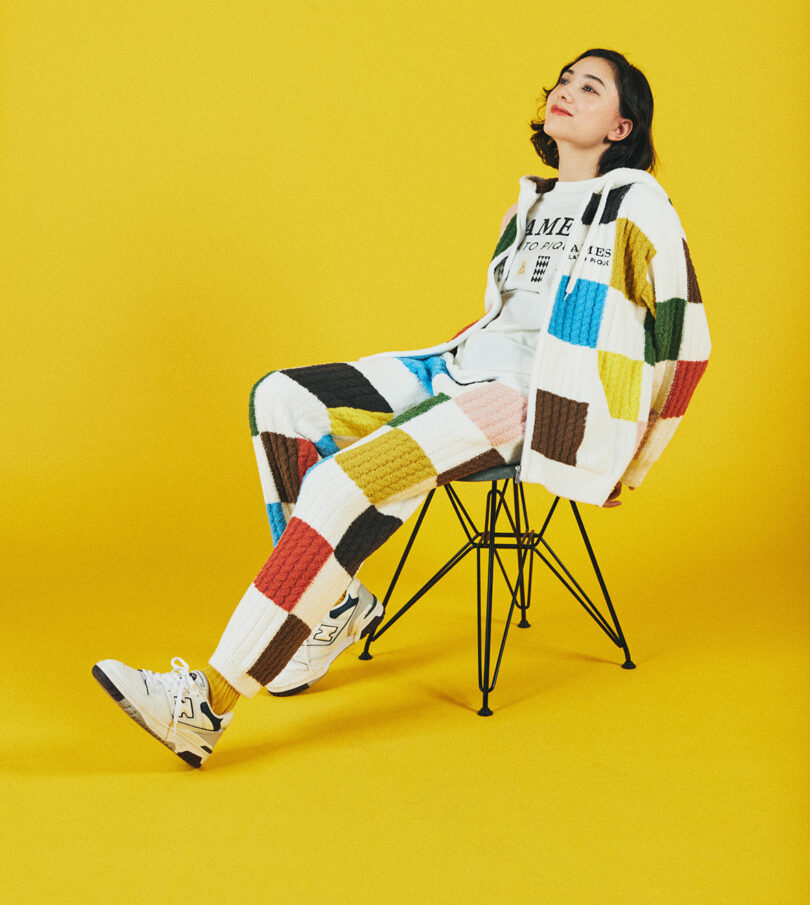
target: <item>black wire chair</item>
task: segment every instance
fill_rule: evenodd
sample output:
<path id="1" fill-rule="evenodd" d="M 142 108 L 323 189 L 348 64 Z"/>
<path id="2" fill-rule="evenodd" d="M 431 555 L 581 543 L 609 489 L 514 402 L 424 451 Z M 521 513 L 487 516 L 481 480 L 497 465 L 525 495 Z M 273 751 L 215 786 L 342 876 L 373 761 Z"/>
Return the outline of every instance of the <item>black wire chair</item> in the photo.
<path id="1" fill-rule="evenodd" d="M 478 685 L 483 697 L 479 715 L 490 716 L 489 698 L 497 681 L 508 634 L 516 608 L 520 613 L 519 628 L 529 628 L 527 613 L 531 603 L 531 590 L 535 555 L 553 573 L 610 639 L 625 655 L 624 669 L 635 669 L 628 646 L 576 503 L 568 500 L 606 604 L 610 620 L 601 612 L 546 540 L 546 532 L 562 498 L 555 497 L 539 531 L 532 531 L 530 527 L 523 485 L 517 480 L 516 465 L 491 468 L 459 480 L 466 482 L 490 482 L 482 531 L 478 529 L 451 483 L 443 486 L 466 537 L 462 547 L 443 565 L 393 614 L 368 634 L 360 660 L 371 660 L 370 646 L 403 616 L 413 605 L 472 551 L 476 550 L 477 572 Z M 512 596 L 493 667 L 493 584 L 497 566 Z M 383 600 L 386 609 L 435 493 L 435 489 L 430 491 L 420 510 L 415 524 Z M 515 550 L 517 554 L 517 571 L 514 583 L 510 580 L 500 550 Z M 511 483 L 511 504 L 508 491 Z M 498 530 L 500 520 L 504 530 Z"/>

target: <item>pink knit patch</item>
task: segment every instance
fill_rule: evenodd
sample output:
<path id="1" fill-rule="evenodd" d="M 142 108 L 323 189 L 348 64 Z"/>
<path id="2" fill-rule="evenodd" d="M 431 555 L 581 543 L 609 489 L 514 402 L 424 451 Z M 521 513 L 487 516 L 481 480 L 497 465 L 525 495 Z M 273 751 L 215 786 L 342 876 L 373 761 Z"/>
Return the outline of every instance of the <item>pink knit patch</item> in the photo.
<path id="1" fill-rule="evenodd" d="M 493 446 L 512 441 L 523 436 L 525 429 L 527 399 L 518 391 L 501 383 L 494 383 L 480 386 L 453 399 L 456 404 L 477 426 Z"/>

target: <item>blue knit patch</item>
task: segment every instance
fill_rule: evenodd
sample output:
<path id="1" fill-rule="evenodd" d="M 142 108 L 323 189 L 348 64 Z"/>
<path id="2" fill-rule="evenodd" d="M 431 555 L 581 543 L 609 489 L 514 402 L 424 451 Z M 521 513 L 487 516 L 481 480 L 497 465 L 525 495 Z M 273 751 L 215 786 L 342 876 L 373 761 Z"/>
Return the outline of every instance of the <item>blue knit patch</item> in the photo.
<path id="1" fill-rule="evenodd" d="M 572 291 L 566 298 L 565 294 L 568 281 L 567 274 L 561 281 L 556 295 L 548 332 L 564 341 L 577 345 L 596 348 L 599 331 L 602 319 L 608 285 L 597 281 L 578 279 Z"/>
<path id="2" fill-rule="evenodd" d="M 321 456 L 327 457 L 339 451 L 339 447 L 338 447 L 330 434 L 326 434 L 316 441 L 314 445 Z"/>
<path id="3" fill-rule="evenodd" d="M 417 377 L 426 391 L 432 395 L 434 392 L 432 382 L 437 375 L 444 374 L 448 374 L 447 366 L 445 360 L 439 355 L 434 355 L 424 358 L 400 357 L 398 360 L 410 371 Z"/>
<path id="4" fill-rule="evenodd" d="M 286 526 L 286 521 L 283 512 L 281 503 L 272 503 L 266 505 L 267 512 L 274 544 L 277 544 Z"/>

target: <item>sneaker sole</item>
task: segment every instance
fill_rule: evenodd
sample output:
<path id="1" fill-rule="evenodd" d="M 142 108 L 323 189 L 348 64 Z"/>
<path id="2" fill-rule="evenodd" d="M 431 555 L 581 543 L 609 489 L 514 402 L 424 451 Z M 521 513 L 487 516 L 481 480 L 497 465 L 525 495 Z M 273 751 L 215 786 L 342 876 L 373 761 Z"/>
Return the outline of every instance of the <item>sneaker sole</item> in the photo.
<path id="1" fill-rule="evenodd" d="M 384 612 L 370 621 L 363 629 L 359 635 L 348 640 L 348 643 L 338 649 L 334 654 L 330 660 L 325 663 L 325 667 L 318 671 L 308 682 L 292 688 L 279 691 L 274 691 L 267 689 L 270 694 L 277 697 L 293 696 L 309 688 L 324 676 L 335 659 L 350 646 L 368 635 L 373 633 L 384 618 Z"/>
<path id="2" fill-rule="evenodd" d="M 178 751 L 167 741 L 163 739 L 154 732 L 144 720 L 140 713 L 126 698 L 107 675 L 95 664 L 92 669 L 92 675 L 102 687 L 126 714 L 154 738 L 174 753 L 186 763 L 198 769 L 202 763 L 202 757 L 189 751 Z"/>

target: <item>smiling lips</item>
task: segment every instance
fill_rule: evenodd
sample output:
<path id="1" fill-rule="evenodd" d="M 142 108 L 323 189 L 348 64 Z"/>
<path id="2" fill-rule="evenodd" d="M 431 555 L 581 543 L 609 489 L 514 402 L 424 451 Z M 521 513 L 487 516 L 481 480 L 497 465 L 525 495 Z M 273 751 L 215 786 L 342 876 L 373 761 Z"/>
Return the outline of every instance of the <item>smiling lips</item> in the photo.
<path id="1" fill-rule="evenodd" d="M 563 115 L 572 116 L 572 114 L 557 105 L 553 105 L 550 112 Z"/>

